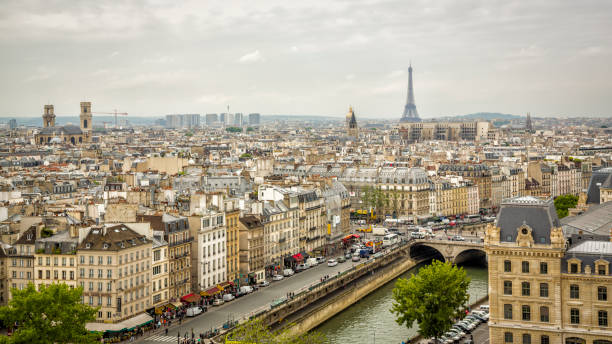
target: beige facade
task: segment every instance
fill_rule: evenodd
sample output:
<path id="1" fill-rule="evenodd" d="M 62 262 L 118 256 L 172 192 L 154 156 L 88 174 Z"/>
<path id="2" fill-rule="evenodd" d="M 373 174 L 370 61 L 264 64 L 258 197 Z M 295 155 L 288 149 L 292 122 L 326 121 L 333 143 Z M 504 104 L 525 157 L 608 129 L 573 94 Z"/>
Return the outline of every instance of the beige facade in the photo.
<path id="1" fill-rule="evenodd" d="M 77 248 L 78 265 L 79 273 L 78 281 L 83 290 L 82 302 L 94 307 L 100 307 L 96 318 L 96 322 L 119 322 L 143 312 L 151 307 L 151 256 L 152 244 L 149 239 L 124 225 L 118 225 L 110 227 L 92 227 Z"/>
<path id="2" fill-rule="evenodd" d="M 240 219 L 240 271 L 241 275 L 246 276 L 250 276 L 258 281 L 265 279 L 264 264 L 265 259 L 264 240 L 264 227 L 259 218 L 253 215 L 246 215 Z"/>
<path id="3" fill-rule="evenodd" d="M 228 206 L 225 216 L 226 222 L 226 256 L 227 262 L 226 266 L 227 278 L 228 281 L 233 281 L 239 278 L 240 267 L 239 262 L 239 224 L 240 210 L 237 208 L 233 208 L 233 203 L 225 204 Z"/>
<path id="4" fill-rule="evenodd" d="M 163 238 L 163 236 L 155 236 L 152 241 L 152 247 L 151 288 L 151 307 L 159 307 L 165 305 L 169 299 L 169 294 L 168 290 L 169 286 L 169 276 L 168 243 Z"/>
<path id="5" fill-rule="evenodd" d="M 573 238 L 574 246 L 568 249 L 562 229 L 554 225 L 544 230 L 546 220 L 540 214 L 552 218 L 552 223 L 559 225 L 551 202 L 536 201 L 531 197 L 518 198 L 512 211 L 506 216 L 502 205 L 501 217 L 509 216 L 498 220 L 498 227 L 492 224 L 487 227 L 485 243 L 489 266 L 489 295 L 490 311 L 489 330 L 491 343 L 522 343 L 603 344 L 612 342 L 612 323 L 608 318 L 612 311 L 608 292 L 612 292 L 612 280 L 609 269 L 612 256 L 612 243 L 608 241 L 577 242 L 578 238 Z M 534 209 L 539 206 L 550 210 L 538 214 Z M 514 230 L 503 224 L 516 223 Z M 600 247 L 599 252 L 590 247 Z"/>

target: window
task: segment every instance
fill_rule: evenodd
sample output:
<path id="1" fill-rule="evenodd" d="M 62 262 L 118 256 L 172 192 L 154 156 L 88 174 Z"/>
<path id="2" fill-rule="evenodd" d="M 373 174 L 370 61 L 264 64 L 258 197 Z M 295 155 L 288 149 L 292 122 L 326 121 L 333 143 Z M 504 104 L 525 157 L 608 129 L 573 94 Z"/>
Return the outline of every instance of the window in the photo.
<path id="1" fill-rule="evenodd" d="M 541 306 L 540 309 L 540 321 L 543 322 L 549 322 L 549 308 L 546 306 Z"/>
<path id="2" fill-rule="evenodd" d="M 570 285 L 570 298 L 573 299 L 578 299 L 579 297 L 579 286 L 574 284 Z"/>
<path id="3" fill-rule="evenodd" d="M 93 256 L 89 256 L 89 265 L 93 265 L 94 263 L 94 258 Z"/>
<path id="4" fill-rule="evenodd" d="M 578 264 L 574 263 L 573 262 L 570 266 L 570 272 L 573 273 L 578 273 Z"/>
<path id="5" fill-rule="evenodd" d="M 530 296 L 530 283 L 528 282 L 522 282 L 521 287 L 522 292 L 522 296 Z"/>
<path id="6" fill-rule="evenodd" d="M 522 308 L 522 320 L 526 321 L 530 321 L 531 317 L 531 315 L 530 306 L 527 305 L 523 305 Z"/>
<path id="7" fill-rule="evenodd" d="M 78 257 L 80 258 L 80 264 L 84 264 L 85 262 L 85 257 L 83 256 Z"/>
<path id="8" fill-rule="evenodd" d="M 603 286 L 599 286 L 597 290 L 598 290 L 598 300 L 601 301 L 607 301 L 607 287 Z"/>
<path id="9" fill-rule="evenodd" d="M 107 265 L 112 265 L 112 256 L 108 256 L 107 259 Z"/>
<path id="10" fill-rule="evenodd" d="M 504 281 L 504 295 L 512 295 L 512 281 Z"/>
<path id="11" fill-rule="evenodd" d="M 110 320 L 112 312 L 107 312 L 107 318 L 109 318 Z"/>
<path id="12" fill-rule="evenodd" d="M 511 304 L 504 304 L 504 319 L 511 320 L 513 315 L 512 306 Z"/>
<path id="13" fill-rule="evenodd" d="M 570 323 L 573 324 L 580 324 L 580 314 L 579 309 L 573 308 L 570 311 Z"/>
<path id="14" fill-rule="evenodd" d="M 608 326 L 608 312 L 606 311 L 601 310 L 599 311 L 598 312 L 598 320 L 599 326 L 606 327 Z"/>
<path id="15" fill-rule="evenodd" d="M 513 343 L 513 334 L 510 332 L 505 332 L 504 335 L 504 342 L 507 343 Z"/>
<path id="16" fill-rule="evenodd" d="M 504 262 L 504 272 L 511 272 L 511 261 L 507 260 L 505 261 Z"/>
<path id="17" fill-rule="evenodd" d="M 522 268 L 522 273 L 529 273 L 529 262 L 527 261 L 523 261 L 521 266 Z"/>
<path id="18" fill-rule="evenodd" d="M 549 293 L 548 283 L 547 285 L 547 283 L 540 283 L 540 297 L 548 297 Z"/>
<path id="19" fill-rule="evenodd" d="M 522 337 L 522 343 L 525 344 L 531 344 L 531 335 L 529 334 L 523 334 Z"/>
<path id="20" fill-rule="evenodd" d="M 597 269 L 599 275 L 606 275 L 606 269 L 605 265 L 601 264 L 598 264 Z"/>
<path id="21" fill-rule="evenodd" d="M 547 274 L 548 270 L 548 266 L 546 262 L 540 262 L 540 274 Z"/>
<path id="22" fill-rule="evenodd" d="M 550 340 L 549 336 L 545 335 L 542 335 L 540 338 L 540 344 L 550 344 Z"/>

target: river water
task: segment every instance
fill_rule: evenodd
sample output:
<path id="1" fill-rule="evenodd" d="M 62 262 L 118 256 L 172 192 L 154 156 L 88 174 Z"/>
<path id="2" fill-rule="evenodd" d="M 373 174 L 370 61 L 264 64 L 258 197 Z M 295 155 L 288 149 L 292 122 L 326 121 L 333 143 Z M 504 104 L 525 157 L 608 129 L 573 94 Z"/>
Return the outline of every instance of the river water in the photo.
<path id="1" fill-rule="evenodd" d="M 395 315 L 390 312 L 393 303 L 392 290 L 395 284 L 394 279 L 342 312 L 327 321 L 316 329 L 324 334 L 330 344 L 348 343 L 353 344 L 371 344 L 376 343 L 397 344 L 416 335 L 418 327 L 408 328 L 404 325 L 400 326 L 395 321 Z M 471 280 L 469 288 L 470 299 L 471 303 L 486 295 L 488 291 L 488 273 L 486 267 L 467 265 L 463 266 Z M 408 278 L 426 264 L 420 264 L 404 273 L 400 278 Z"/>

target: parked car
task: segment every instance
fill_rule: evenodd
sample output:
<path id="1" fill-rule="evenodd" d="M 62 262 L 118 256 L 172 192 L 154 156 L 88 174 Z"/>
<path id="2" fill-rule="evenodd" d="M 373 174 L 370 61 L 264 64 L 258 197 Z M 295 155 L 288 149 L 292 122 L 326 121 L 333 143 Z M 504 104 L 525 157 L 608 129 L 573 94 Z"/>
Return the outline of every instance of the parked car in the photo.
<path id="1" fill-rule="evenodd" d="M 235 296 L 231 294 L 227 293 L 229 294 L 224 294 L 223 297 L 223 301 L 228 302 L 229 302 L 235 299 Z"/>
<path id="2" fill-rule="evenodd" d="M 263 280 L 259 282 L 258 285 L 260 287 L 266 287 L 270 285 L 270 284 L 267 280 Z"/>
<path id="3" fill-rule="evenodd" d="M 246 292 L 239 290 L 235 292 L 234 295 L 237 298 L 239 298 L 247 294 Z"/>
<path id="4" fill-rule="evenodd" d="M 316 258 L 317 262 L 317 264 L 321 264 L 321 263 L 325 262 L 325 257 L 321 256 L 317 256 Z"/>
<path id="5" fill-rule="evenodd" d="M 307 264 L 311 267 L 317 266 L 318 262 L 317 258 L 309 258 L 306 260 L 306 264 Z"/>
<path id="6" fill-rule="evenodd" d="M 352 256 L 351 252 L 347 252 L 344 257 L 345 257 L 346 260 L 350 260 Z"/>
<path id="7" fill-rule="evenodd" d="M 283 274 L 285 277 L 289 277 L 293 275 L 294 273 L 293 269 L 288 268 L 283 270 Z"/>
<path id="8" fill-rule="evenodd" d="M 213 306 L 219 306 L 223 304 L 224 304 L 224 300 L 222 299 L 215 299 L 213 302 Z"/>
<path id="9" fill-rule="evenodd" d="M 280 274 L 275 274 L 277 275 L 274 275 L 272 279 L 274 280 L 272 281 L 279 281 L 283 279 L 284 277 L 284 276 Z"/>
<path id="10" fill-rule="evenodd" d="M 203 312 L 203 309 L 200 307 L 195 306 L 197 307 L 191 307 L 186 310 L 186 316 L 189 317 L 197 316 Z"/>
<path id="11" fill-rule="evenodd" d="M 299 264 L 297 265 L 295 270 L 296 272 L 300 272 L 305 270 L 309 268 L 309 265 L 304 263 L 303 264 Z"/>
<path id="12" fill-rule="evenodd" d="M 332 267 L 338 265 L 338 261 L 335 259 L 329 259 L 327 263 L 328 267 Z"/>
<path id="13" fill-rule="evenodd" d="M 335 259 L 339 262 L 337 263 L 343 263 L 347 260 L 346 259 L 344 256 L 340 256 L 337 258 Z"/>
<path id="14" fill-rule="evenodd" d="M 360 257 L 359 255 L 355 255 L 352 257 L 352 261 L 355 262 L 356 262 L 360 261 Z"/>
<path id="15" fill-rule="evenodd" d="M 246 294 L 252 293 L 254 290 L 255 289 L 251 286 L 247 286 L 249 285 L 245 286 L 241 286 L 240 288 L 240 291 L 245 293 Z"/>

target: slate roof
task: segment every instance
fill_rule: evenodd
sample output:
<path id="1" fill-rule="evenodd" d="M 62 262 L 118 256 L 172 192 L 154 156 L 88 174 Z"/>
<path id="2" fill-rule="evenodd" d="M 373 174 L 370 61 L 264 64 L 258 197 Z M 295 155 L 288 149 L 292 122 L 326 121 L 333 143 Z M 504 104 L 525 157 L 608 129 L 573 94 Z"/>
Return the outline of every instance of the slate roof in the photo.
<path id="1" fill-rule="evenodd" d="M 78 126 L 72 125 L 66 125 L 64 126 L 59 126 L 42 128 L 40 132 L 40 134 L 51 135 L 57 134 L 74 135 L 78 135 L 82 134 L 82 130 Z"/>
<path id="2" fill-rule="evenodd" d="M 146 237 L 134 231 L 128 227 L 122 224 L 119 225 L 106 227 L 93 227 L 78 247 L 79 250 L 115 251 L 143 245 L 151 243 Z"/>
<path id="3" fill-rule="evenodd" d="M 531 196 L 523 196 L 504 200 L 501 205 L 499 214 L 497 218 L 497 226 L 501 229 L 500 234 L 500 242 L 515 242 L 517 235 L 517 228 L 525 224 L 532 228 L 532 233 L 535 243 L 542 244 L 550 244 L 550 232 L 553 227 L 558 227 L 561 225 L 556 212 L 552 199 L 546 200 Z"/>
<path id="4" fill-rule="evenodd" d="M 572 217 L 567 217 L 562 220 L 565 235 L 570 236 L 574 234 L 578 234 L 581 231 L 586 234 L 586 233 L 605 236 L 609 236 L 612 228 L 612 202 L 606 202 L 606 203 L 595 205 L 591 205 L 587 211 L 582 214 Z"/>
<path id="5" fill-rule="evenodd" d="M 588 188 L 587 195 L 587 199 L 586 204 L 599 204 L 600 200 L 600 186 L 605 183 L 610 175 L 612 175 L 612 168 L 608 167 L 592 172 L 592 176 Z"/>

